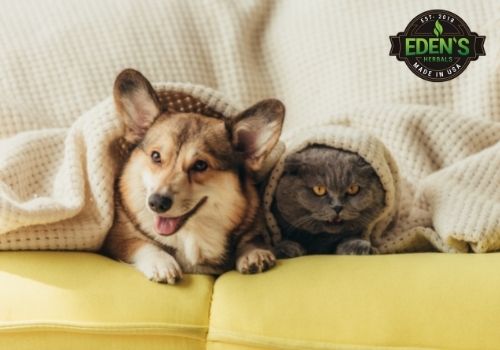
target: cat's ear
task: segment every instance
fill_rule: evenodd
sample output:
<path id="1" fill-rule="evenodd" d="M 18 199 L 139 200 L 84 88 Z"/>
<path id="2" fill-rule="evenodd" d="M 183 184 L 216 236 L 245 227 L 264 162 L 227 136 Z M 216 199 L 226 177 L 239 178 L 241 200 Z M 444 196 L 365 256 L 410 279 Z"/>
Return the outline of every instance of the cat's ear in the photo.
<path id="1" fill-rule="evenodd" d="M 233 120 L 228 121 L 228 128 L 231 134 L 231 141 L 235 149 L 243 154 L 245 164 L 251 171 L 258 171 L 262 166 L 264 160 L 276 144 L 280 136 L 282 128 L 285 112 L 285 107 L 281 101 L 274 99 L 268 99 L 258 103 L 244 111 Z"/>
<path id="2" fill-rule="evenodd" d="M 358 158 L 355 163 L 356 165 L 357 172 L 364 175 L 365 176 L 369 176 L 374 175 L 376 174 L 374 170 L 371 165 L 367 162 L 360 156 L 358 156 Z"/>
<path id="3" fill-rule="evenodd" d="M 356 161 L 356 165 L 361 168 L 368 166 L 371 166 L 360 156 L 356 155 L 357 157 Z"/>
<path id="4" fill-rule="evenodd" d="M 122 120 L 126 127 L 125 138 L 128 142 L 135 144 L 140 142 L 156 118 L 160 113 L 160 104 L 157 96 L 149 81 L 138 71 L 131 69 L 126 69 L 119 74 L 116 79 L 114 85 L 114 99 L 117 110 Z"/>
<path id="5" fill-rule="evenodd" d="M 303 163 L 302 155 L 299 153 L 292 153 L 285 159 L 284 172 L 285 175 L 297 175 Z"/>

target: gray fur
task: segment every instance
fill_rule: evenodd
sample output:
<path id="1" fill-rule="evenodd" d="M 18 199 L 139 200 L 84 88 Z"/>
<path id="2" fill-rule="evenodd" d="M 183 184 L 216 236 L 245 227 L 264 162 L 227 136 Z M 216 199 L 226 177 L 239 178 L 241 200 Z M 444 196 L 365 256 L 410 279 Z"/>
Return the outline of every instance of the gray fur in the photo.
<path id="1" fill-rule="evenodd" d="M 385 207 L 385 192 L 375 171 L 365 160 L 355 153 L 324 146 L 313 145 L 300 152 L 289 155 L 285 162 L 285 170 L 278 184 L 272 209 L 283 232 L 283 241 L 278 244 L 276 252 L 284 258 L 306 254 L 369 254 L 374 252 L 369 242 L 359 239 L 367 228 Z M 327 189 L 327 194 L 321 197 L 314 194 L 312 188 L 317 185 L 324 185 Z M 359 184 L 360 190 L 356 195 L 347 195 L 347 188 L 354 183 Z M 343 208 L 339 214 L 332 208 L 341 205 Z M 337 216 L 341 219 L 342 223 L 335 223 Z"/>

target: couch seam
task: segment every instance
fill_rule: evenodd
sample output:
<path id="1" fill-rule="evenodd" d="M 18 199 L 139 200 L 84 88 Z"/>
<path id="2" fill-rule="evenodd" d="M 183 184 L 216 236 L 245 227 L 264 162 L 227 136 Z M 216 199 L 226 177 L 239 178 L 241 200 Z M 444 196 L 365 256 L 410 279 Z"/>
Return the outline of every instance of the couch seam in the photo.
<path id="1" fill-rule="evenodd" d="M 391 346 L 364 345 L 346 344 L 337 344 L 328 342 L 293 340 L 293 344 L 285 344 L 290 343 L 290 339 L 286 338 L 252 335 L 251 336 L 238 332 L 219 330 L 209 327 L 209 334 L 207 340 L 208 342 L 231 343 L 237 345 L 242 345 L 256 347 L 260 347 L 264 346 L 269 349 L 303 350 L 449 350 L 448 348 L 426 347 Z"/>
<path id="2" fill-rule="evenodd" d="M 43 331 L 65 331 L 82 333 L 103 334 L 130 334 L 130 332 L 135 332 L 138 334 L 164 335 L 188 338 L 192 339 L 201 340 L 206 342 L 207 327 L 201 326 L 188 326 L 184 325 L 168 326 L 160 324 L 154 324 L 132 325 L 115 323 L 112 327 L 108 324 L 91 323 L 87 324 L 83 324 L 67 322 L 61 323 L 50 321 L 36 321 L 34 322 L 12 322 L 0 324 L 0 334 L 18 332 Z"/>
<path id="3" fill-rule="evenodd" d="M 211 327 L 212 317 L 212 313 L 213 307 L 212 309 L 214 298 L 216 284 L 220 276 L 216 276 L 212 285 L 212 293 L 210 294 L 210 298 L 208 306 L 209 306 L 208 313 L 208 322 L 205 334 L 205 349 L 208 349 L 208 338 Z"/>

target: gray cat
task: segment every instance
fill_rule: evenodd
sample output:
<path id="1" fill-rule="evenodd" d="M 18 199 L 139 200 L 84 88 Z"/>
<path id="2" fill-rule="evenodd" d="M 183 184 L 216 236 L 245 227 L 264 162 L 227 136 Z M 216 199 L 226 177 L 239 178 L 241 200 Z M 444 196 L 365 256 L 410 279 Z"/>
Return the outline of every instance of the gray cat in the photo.
<path id="1" fill-rule="evenodd" d="M 294 257 L 306 254 L 341 254 L 364 255 L 376 252 L 370 242 L 361 238 L 368 225 L 380 214 L 385 205 L 385 193 L 381 183 L 373 168 L 365 160 L 355 153 L 324 146 L 313 145 L 300 152 L 292 154 L 286 158 L 284 172 L 277 186 L 272 210 L 282 231 L 283 240 L 276 245 L 276 255 L 281 258 Z"/>

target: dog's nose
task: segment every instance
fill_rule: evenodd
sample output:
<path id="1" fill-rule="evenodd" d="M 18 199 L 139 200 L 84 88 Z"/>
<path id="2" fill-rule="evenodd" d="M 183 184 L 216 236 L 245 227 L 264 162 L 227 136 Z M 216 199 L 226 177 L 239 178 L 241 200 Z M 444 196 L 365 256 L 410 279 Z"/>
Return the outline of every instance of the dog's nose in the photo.
<path id="1" fill-rule="evenodd" d="M 334 206 L 333 208 L 338 215 L 343 209 L 343 206 L 337 205 L 339 206 Z"/>
<path id="2" fill-rule="evenodd" d="M 162 213 L 170 209 L 172 205 L 172 200 L 170 197 L 157 194 L 153 194 L 149 197 L 148 201 L 149 207 L 154 211 L 158 213 Z"/>

